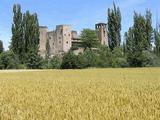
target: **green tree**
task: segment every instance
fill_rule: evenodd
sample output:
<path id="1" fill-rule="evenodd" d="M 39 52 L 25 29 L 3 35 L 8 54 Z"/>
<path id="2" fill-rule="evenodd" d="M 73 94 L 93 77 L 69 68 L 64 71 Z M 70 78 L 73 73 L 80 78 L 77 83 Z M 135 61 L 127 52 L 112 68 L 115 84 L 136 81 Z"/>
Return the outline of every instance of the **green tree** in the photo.
<path id="1" fill-rule="evenodd" d="M 42 60 L 43 60 L 40 56 L 36 51 L 30 51 L 27 56 L 27 58 L 28 58 L 26 62 L 27 68 L 32 69 L 41 69 L 42 67 L 42 62 L 43 64 Z"/>
<path id="2" fill-rule="evenodd" d="M 87 48 L 91 48 L 89 49 L 96 47 L 98 47 L 98 42 L 97 38 L 96 33 L 94 30 L 88 29 L 84 29 L 81 34 L 82 46 L 86 49 Z"/>
<path id="3" fill-rule="evenodd" d="M 4 50 L 3 45 L 3 41 L 1 39 L 0 41 L 0 55 Z"/>
<path id="4" fill-rule="evenodd" d="M 91 67 L 96 67 L 97 65 L 96 66 L 97 60 L 97 56 L 93 51 L 92 49 L 87 48 L 84 52 L 83 54 L 84 58 L 84 63 L 85 67 L 88 67 L 86 68 Z"/>
<path id="5" fill-rule="evenodd" d="M 99 50 L 98 55 L 97 66 L 100 67 L 106 68 L 107 67 L 111 67 L 111 55 L 112 55 L 111 51 L 108 47 L 104 46 L 101 46 Z"/>
<path id="6" fill-rule="evenodd" d="M 24 46 L 22 45 L 24 45 L 23 36 L 23 30 L 22 21 L 23 19 L 21 10 L 21 6 L 19 4 L 15 4 L 13 7 L 13 15 L 14 13 L 13 17 L 12 32 L 11 47 L 10 47 L 13 52 L 17 55 L 21 62 L 23 61 L 24 50 Z"/>
<path id="7" fill-rule="evenodd" d="M 127 60 L 124 55 L 123 50 L 122 48 L 114 48 L 116 49 L 112 50 L 111 59 L 111 67 L 115 67 L 113 68 L 120 67 L 128 67 L 128 63 Z"/>
<path id="8" fill-rule="evenodd" d="M 49 61 L 49 67 L 47 68 L 52 69 L 60 69 L 61 67 L 62 62 L 62 58 L 58 56 L 53 56 Z"/>
<path id="9" fill-rule="evenodd" d="M 109 42 L 109 46 L 112 51 L 115 47 L 119 47 L 121 42 L 121 32 L 120 34 L 121 30 L 121 13 L 119 7 L 116 7 L 115 3 L 113 3 L 113 9 L 110 9 L 109 7 L 108 12 L 108 30 Z"/>
<path id="10" fill-rule="evenodd" d="M 151 41 L 152 31 L 151 20 L 151 14 L 148 12 L 146 12 L 146 16 L 142 16 L 142 15 L 135 12 L 134 15 L 134 23 L 133 28 L 132 26 L 126 34 L 125 32 L 126 46 L 126 51 L 127 59 L 130 65 L 130 66 L 135 67 L 142 67 L 149 66 L 153 63 L 150 62 L 152 58 L 150 54 L 152 54 L 150 50 L 151 50 Z"/>
<path id="11" fill-rule="evenodd" d="M 29 11 L 25 11 L 27 12 L 23 15 L 23 23 L 24 29 L 23 27 L 24 31 L 24 36 L 25 46 L 24 44 L 25 52 L 26 54 L 30 52 L 30 50 L 35 51 L 38 53 L 39 45 L 39 24 L 38 20 L 37 15 L 36 13 L 32 14 L 31 15 Z"/>
<path id="12" fill-rule="evenodd" d="M 18 59 L 15 54 L 11 51 L 7 51 L 0 54 L 0 69 L 18 69 L 19 60 Z"/>
<path id="13" fill-rule="evenodd" d="M 156 55 L 160 56 L 160 33 L 158 32 L 158 28 L 157 30 L 154 30 L 154 34 L 155 44 L 155 51 Z"/>
<path id="14" fill-rule="evenodd" d="M 151 50 L 151 41 L 153 32 L 152 21 L 152 15 L 150 11 L 151 10 L 146 10 L 146 17 L 145 15 L 146 23 L 146 27 L 145 28 L 146 32 L 145 30 L 146 34 L 146 40 L 144 44 L 145 50 Z"/>
<path id="15" fill-rule="evenodd" d="M 76 65 L 77 60 L 77 56 L 71 51 L 70 51 L 64 55 L 62 59 L 62 63 L 61 68 L 64 69 L 76 69 L 77 67 L 77 63 Z"/>
<path id="16" fill-rule="evenodd" d="M 46 59 L 49 59 L 50 53 L 50 47 L 49 40 L 47 38 L 46 45 Z"/>

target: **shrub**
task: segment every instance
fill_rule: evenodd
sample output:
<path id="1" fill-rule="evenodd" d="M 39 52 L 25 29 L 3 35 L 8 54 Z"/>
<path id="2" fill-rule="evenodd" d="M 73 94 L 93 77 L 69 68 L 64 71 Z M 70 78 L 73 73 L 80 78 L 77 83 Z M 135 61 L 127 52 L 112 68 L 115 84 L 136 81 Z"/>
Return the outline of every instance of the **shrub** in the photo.
<path id="1" fill-rule="evenodd" d="M 0 55 L 0 69 L 18 69 L 19 61 L 17 56 L 11 51 L 5 51 L 7 52 L 2 52 Z"/>

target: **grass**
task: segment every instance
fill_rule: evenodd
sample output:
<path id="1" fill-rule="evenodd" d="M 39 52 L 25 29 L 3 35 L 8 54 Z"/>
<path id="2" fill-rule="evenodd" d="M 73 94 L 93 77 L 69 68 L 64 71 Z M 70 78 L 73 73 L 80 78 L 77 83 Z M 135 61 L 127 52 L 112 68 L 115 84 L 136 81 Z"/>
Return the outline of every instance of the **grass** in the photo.
<path id="1" fill-rule="evenodd" d="M 63 70 L 29 71 L 0 71 L 0 120 L 156 120 L 160 119 L 160 68 L 139 68 L 135 69 L 99 69 L 77 70 Z"/>

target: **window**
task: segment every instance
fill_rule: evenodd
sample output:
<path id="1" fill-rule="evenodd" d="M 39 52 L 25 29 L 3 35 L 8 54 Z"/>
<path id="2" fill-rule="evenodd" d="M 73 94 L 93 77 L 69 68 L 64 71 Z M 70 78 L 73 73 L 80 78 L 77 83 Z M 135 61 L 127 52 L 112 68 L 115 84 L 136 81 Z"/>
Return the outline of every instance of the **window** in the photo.
<path id="1" fill-rule="evenodd" d="M 61 41 L 58 42 L 61 44 Z"/>
<path id="2" fill-rule="evenodd" d="M 54 43 L 53 44 L 54 46 Z"/>
<path id="3" fill-rule="evenodd" d="M 67 35 L 70 36 L 70 34 Z"/>
<path id="4" fill-rule="evenodd" d="M 66 43 L 68 44 L 68 40 Z"/>

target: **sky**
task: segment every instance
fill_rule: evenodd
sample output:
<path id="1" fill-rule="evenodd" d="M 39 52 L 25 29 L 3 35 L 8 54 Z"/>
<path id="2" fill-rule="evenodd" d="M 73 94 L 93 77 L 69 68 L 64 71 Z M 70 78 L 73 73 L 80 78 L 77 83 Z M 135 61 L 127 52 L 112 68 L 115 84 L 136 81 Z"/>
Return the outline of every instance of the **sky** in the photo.
<path id="1" fill-rule="evenodd" d="M 107 22 L 107 10 L 113 6 L 113 0 L 0 0 L 0 40 L 2 40 L 4 44 L 4 48 L 7 50 L 10 43 L 12 34 L 11 33 L 12 20 L 13 16 L 12 9 L 14 4 L 20 4 L 22 8 L 22 12 L 24 12 L 28 10 L 32 13 L 36 12 L 38 15 L 40 25 L 44 26 L 48 26 L 48 27 L 50 31 L 55 29 L 56 25 L 64 24 L 68 24 L 71 25 L 73 30 L 77 30 L 79 32 L 83 30 L 83 28 L 88 28 L 93 29 L 95 28 L 95 24 L 99 22 Z M 155 28 L 156 22 L 156 21 L 160 21 L 160 0 L 114 0 L 114 1 L 118 7 L 119 6 L 121 11 L 122 17 L 122 32 L 121 30 L 122 36 L 133 24 L 133 15 L 134 11 L 144 14 L 146 9 L 150 9 L 153 15 L 153 25 Z"/>

